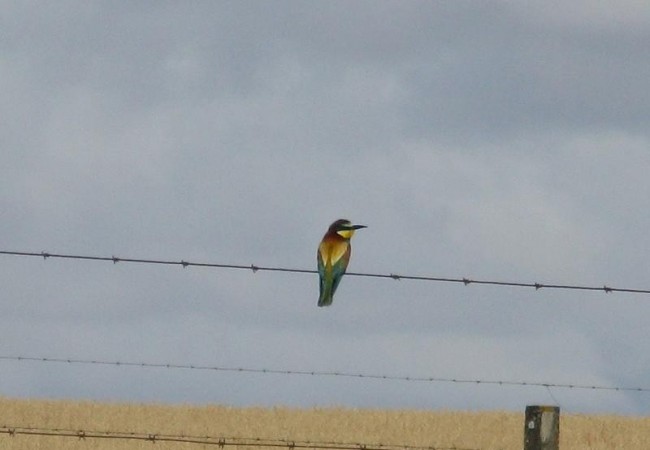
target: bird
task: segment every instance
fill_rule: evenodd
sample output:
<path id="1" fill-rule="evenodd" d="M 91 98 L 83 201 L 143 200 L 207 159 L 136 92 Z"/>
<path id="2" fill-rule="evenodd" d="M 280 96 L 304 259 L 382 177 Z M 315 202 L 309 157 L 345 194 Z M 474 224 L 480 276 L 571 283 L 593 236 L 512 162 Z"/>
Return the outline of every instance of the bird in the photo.
<path id="1" fill-rule="evenodd" d="M 334 294 L 347 268 L 350 259 L 351 251 L 350 240 L 357 229 L 368 228 L 364 225 L 353 225 L 349 220 L 343 219 L 339 219 L 332 223 L 322 239 L 318 248 L 317 255 L 318 270 L 320 281 L 320 293 L 318 303 L 318 307 L 328 306 L 332 304 Z"/>

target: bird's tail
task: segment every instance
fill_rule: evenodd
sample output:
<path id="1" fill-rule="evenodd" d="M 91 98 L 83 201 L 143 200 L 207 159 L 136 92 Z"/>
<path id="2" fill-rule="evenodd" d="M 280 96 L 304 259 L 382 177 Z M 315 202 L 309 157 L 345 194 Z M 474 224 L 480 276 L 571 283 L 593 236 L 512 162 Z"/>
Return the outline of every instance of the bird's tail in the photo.
<path id="1" fill-rule="evenodd" d="M 327 306 L 331 305 L 333 301 L 333 291 L 330 283 L 325 283 L 325 287 L 321 290 L 318 302 L 318 306 L 320 307 Z"/>

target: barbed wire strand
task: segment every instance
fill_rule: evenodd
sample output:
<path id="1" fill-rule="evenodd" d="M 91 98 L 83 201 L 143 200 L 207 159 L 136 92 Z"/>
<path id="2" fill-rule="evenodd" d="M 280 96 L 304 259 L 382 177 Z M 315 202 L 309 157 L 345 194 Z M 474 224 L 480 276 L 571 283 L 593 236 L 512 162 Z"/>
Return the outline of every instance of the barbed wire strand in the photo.
<path id="1" fill-rule="evenodd" d="M 452 446 L 421 446 L 386 444 L 369 444 L 359 443 L 316 441 L 303 441 L 284 439 L 247 438 L 164 434 L 158 433 L 146 433 L 119 431 L 103 431 L 38 427 L 19 427 L 3 425 L 0 429 L 0 434 L 6 434 L 13 437 L 17 435 L 59 437 L 72 437 L 80 439 L 115 439 L 148 441 L 153 443 L 158 442 L 170 442 L 209 445 L 216 445 L 222 448 L 226 446 L 239 446 L 311 449 L 340 450 L 482 450 L 477 448 L 472 448 Z"/>
<path id="2" fill-rule="evenodd" d="M 298 273 L 316 274 L 317 270 L 266 266 L 212 263 L 192 262 L 187 261 L 163 260 L 136 258 L 126 258 L 113 256 L 109 257 L 51 253 L 43 251 L 39 253 L 35 252 L 0 250 L 0 254 L 11 256 L 37 257 L 46 259 L 53 258 L 112 262 L 116 265 L 118 262 L 131 263 L 165 265 L 172 265 L 184 267 L 201 267 L 244 270 L 250 270 L 254 273 L 258 271 Z M 393 279 L 398 281 L 403 280 L 411 280 L 435 282 L 461 283 L 467 286 L 471 284 L 484 285 L 534 288 L 535 290 L 546 289 L 596 291 L 608 293 L 618 292 L 623 293 L 650 294 L 650 289 L 618 288 L 605 285 L 601 287 L 597 286 L 575 285 L 571 284 L 516 282 L 505 281 L 485 280 L 465 278 L 442 277 L 390 274 L 347 272 L 346 276 L 352 276 Z"/>
<path id="3" fill-rule="evenodd" d="M 235 367 L 164 363 L 155 363 L 123 361 L 90 360 L 84 359 L 60 358 L 0 355 L 0 360 L 12 361 L 48 363 L 60 363 L 86 365 L 94 365 L 166 369 L 196 370 L 205 371 L 249 373 L 271 375 L 312 376 L 327 377 L 337 377 L 380 380 L 411 382 L 447 383 L 481 385 L 492 385 L 508 387 L 542 387 L 547 389 L 552 388 L 607 391 L 650 392 L 650 387 L 626 387 L 572 383 L 552 383 L 528 381 L 476 379 L 468 379 L 443 377 L 403 376 L 330 371 L 287 370 L 279 369 Z"/>

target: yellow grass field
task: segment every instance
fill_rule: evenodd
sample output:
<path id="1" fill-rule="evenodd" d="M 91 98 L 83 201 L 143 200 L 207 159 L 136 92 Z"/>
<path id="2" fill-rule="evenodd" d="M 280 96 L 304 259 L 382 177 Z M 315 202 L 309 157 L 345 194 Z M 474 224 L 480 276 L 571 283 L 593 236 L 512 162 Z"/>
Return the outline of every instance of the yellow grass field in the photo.
<path id="1" fill-rule="evenodd" d="M 474 412 L 352 409 L 336 408 L 313 409 L 273 408 L 240 408 L 217 406 L 119 404 L 70 401 L 0 399 L 0 449 L 23 450 L 31 449 L 117 450 L 146 449 L 150 450 L 227 448 L 253 450 L 282 449 L 292 450 L 290 443 L 295 443 L 295 448 L 332 448 L 325 443 L 339 443 L 340 448 L 361 448 L 361 443 L 369 450 L 383 446 L 390 450 L 395 450 L 396 446 L 493 450 L 520 450 L 523 446 L 523 412 Z M 561 450 L 610 450 L 614 449 L 643 450 L 650 448 L 650 418 L 635 418 L 612 416 L 563 415 L 561 416 L 560 445 Z M 172 442 L 195 440 L 204 443 Z M 222 438 L 221 447 L 218 440 L 206 437 Z M 87 437 L 78 437 L 84 431 Z"/>

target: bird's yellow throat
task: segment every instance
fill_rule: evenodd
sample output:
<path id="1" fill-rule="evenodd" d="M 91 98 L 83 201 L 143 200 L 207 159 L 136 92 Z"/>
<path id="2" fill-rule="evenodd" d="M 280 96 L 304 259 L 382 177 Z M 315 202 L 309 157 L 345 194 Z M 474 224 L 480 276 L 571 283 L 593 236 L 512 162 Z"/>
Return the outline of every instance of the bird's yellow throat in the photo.
<path id="1" fill-rule="evenodd" d="M 350 239 L 354 234 L 355 230 L 351 229 L 349 230 L 340 230 L 336 233 L 345 239 Z"/>

